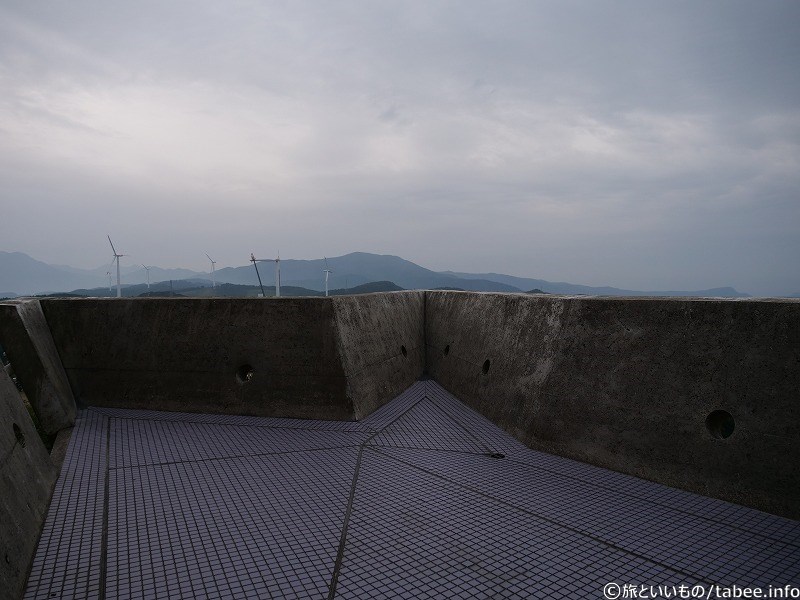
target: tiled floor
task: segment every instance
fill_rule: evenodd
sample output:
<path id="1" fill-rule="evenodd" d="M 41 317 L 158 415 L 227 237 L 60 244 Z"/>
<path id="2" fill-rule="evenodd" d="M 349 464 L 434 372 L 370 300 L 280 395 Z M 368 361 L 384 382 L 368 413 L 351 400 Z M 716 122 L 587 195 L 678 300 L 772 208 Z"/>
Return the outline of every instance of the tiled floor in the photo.
<path id="1" fill-rule="evenodd" d="M 602 598 L 605 583 L 663 586 L 800 586 L 800 523 L 527 449 L 431 381 L 421 381 L 364 421 L 352 423 L 102 409 L 84 410 L 79 416 L 30 575 L 25 598 L 430 598 L 453 597 L 476 598 Z"/>

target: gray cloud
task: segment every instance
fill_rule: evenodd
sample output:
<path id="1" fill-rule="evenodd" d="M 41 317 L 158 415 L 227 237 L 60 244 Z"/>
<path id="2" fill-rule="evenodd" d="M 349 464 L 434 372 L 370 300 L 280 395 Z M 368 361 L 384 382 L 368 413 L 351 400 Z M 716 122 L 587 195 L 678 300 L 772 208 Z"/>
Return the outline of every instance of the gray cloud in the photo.
<path id="1" fill-rule="evenodd" d="M 45 261 L 96 267 L 105 257 L 104 233 L 109 232 L 140 262 L 205 269 L 204 250 L 224 264 L 241 264 L 252 251 L 304 258 L 361 250 L 398 254 L 432 268 L 501 271 L 520 275 L 633 288 L 670 289 L 732 285 L 752 293 L 800 293 L 800 198 L 800 75 L 800 5 L 794 2 L 463 2 L 387 3 L 361 2 L 160 2 L 118 3 L 78 1 L 69 3 L 5 2 L 0 9 L 0 163 L 3 249 L 24 251 Z"/>

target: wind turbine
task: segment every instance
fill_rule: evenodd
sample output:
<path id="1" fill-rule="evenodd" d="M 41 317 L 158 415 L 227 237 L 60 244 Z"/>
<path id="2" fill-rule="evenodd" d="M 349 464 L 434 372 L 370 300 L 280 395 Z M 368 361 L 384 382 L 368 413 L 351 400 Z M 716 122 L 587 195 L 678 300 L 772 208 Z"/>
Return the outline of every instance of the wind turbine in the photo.
<path id="1" fill-rule="evenodd" d="M 250 260 L 254 265 L 257 275 L 261 291 L 261 296 L 264 298 L 265 294 L 263 286 L 257 266 L 258 259 L 255 258 L 253 253 L 251 251 L 251 258 Z"/>
<path id="2" fill-rule="evenodd" d="M 275 284 L 276 290 L 276 297 L 280 297 L 280 261 L 279 250 L 276 259 L 275 258 L 276 266 Z"/>
<path id="3" fill-rule="evenodd" d="M 212 288 L 216 288 L 215 281 L 215 267 L 216 261 L 214 261 L 206 252 L 205 254 L 211 263 L 211 265 Z"/>
<path id="4" fill-rule="evenodd" d="M 111 272 L 109 271 L 107 271 L 106 275 L 108 276 L 109 282 L 109 292 L 113 291 L 112 290 L 112 279 Z"/>
<path id="5" fill-rule="evenodd" d="M 109 235 L 107 235 L 108 239 L 113 251 L 114 259 L 112 259 L 116 261 L 117 279 L 117 297 L 121 298 L 122 294 L 121 293 L 120 266 L 120 262 L 119 259 L 123 256 L 127 256 L 122 254 L 117 254 Z"/>
<path id="6" fill-rule="evenodd" d="M 333 271 L 329 269 L 326 257 L 324 257 L 325 265 L 324 274 L 325 272 L 325 295 L 327 298 L 329 294 L 328 287 L 329 274 Z"/>
<path id="7" fill-rule="evenodd" d="M 273 259 L 256 259 L 253 253 L 251 253 L 251 261 L 254 265 L 262 292 L 262 296 L 264 295 L 264 291 L 259 272 L 257 266 L 257 262 L 270 262 L 275 261 L 276 265 L 275 286 L 276 292 L 275 296 L 280 298 L 280 261 L 279 252 L 277 258 Z"/>
<path id="8" fill-rule="evenodd" d="M 150 282 L 149 269 L 152 268 L 145 265 L 142 265 L 145 270 L 146 270 L 147 280 L 147 285 L 148 293 L 150 290 Z"/>

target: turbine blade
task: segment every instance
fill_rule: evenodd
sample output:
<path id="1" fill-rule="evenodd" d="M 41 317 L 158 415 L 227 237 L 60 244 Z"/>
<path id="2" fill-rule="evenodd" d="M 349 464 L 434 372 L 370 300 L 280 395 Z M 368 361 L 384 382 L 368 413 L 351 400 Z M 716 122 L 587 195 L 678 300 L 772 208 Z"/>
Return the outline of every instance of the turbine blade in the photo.
<path id="1" fill-rule="evenodd" d="M 115 256 L 117 256 L 117 254 L 110 237 L 110 235 L 107 235 L 109 242 L 112 248 L 112 250 Z"/>

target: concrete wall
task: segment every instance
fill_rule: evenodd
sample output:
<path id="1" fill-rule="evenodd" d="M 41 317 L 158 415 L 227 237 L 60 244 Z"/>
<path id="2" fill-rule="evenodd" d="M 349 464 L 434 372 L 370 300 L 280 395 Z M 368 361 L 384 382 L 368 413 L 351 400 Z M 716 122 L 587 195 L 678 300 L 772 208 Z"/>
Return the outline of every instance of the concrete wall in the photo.
<path id="1" fill-rule="evenodd" d="M 413 292 L 340 298 L 220 299 L 43 299 L 42 307 L 77 402 L 83 405 L 306 418 L 352 420 L 368 408 L 378 406 L 412 383 L 422 373 L 422 364 L 412 356 L 401 362 L 396 358 L 403 340 L 418 354 L 423 347 L 421 319 L 422 294 Z M 389 351 L 383 341 L 397 338 L 396 349 Z"/>
<path id="2" fill-rule="evenodd" d="M 6 373 L 0 368 L 0 597 L 21 598 L 57 476 L 57 469 L 51 462 L 46 450 L 38 435 L 16 388 Z"/>
<path id="3" fill-rule="evenodd" d="M 0 340 L 13 366 L 38 417 L 43 429 L 52 434 L 73 424 L 76 416 L 76 405 L 48 326 L 38 300 L 0 302 Z"/>
<path id="4" fill-rule="evenodd" d="M 343 420 L 362 418 L 410 385 L 425 371 L 456 395 L 529 446 L 668 484 L 789 516 L 800 517 L 800 434 L 797 429 L 800 382 L 800 301 L 748 301 L 566 297 L 430 291 L 327 298 L 237 299 L 49 299 L 33 304 L 0 306 L 0 336 L 26 387 L 26 364 L 53 388 L 60 365 L 77 402 L 86 405 Z M 708 418 L 724 410 L 736 425 L 731 437 L 721 437 L 729 423 Z"/>
<path id="5" fill-rule="evenodd" d="M 414 292 L 400 292 L 338 297 L 332 298 L 339 343 L 339 351 L 348 382 L 348 395 L 353 399 L 355 418 L 362 419 L 407 388 L 423 374 L 425 366 L 424 317 L 424 292 Z"/>
<path id="6" fill-rule="evenodd" d="M 796 518 L 800 517 L 800 301 L 744 301 L 565 297 L 447 292 L 428 292 L 426 314 L 427 367 L 431 376 L 466 403 L 476 409 L 529 446 L 656 481 Z M 731 415 L 736 425 L 731 437 L 718 438 L 727 424 L 723 421 L 707 423 L 708 416 L 721 409 Z"/>

